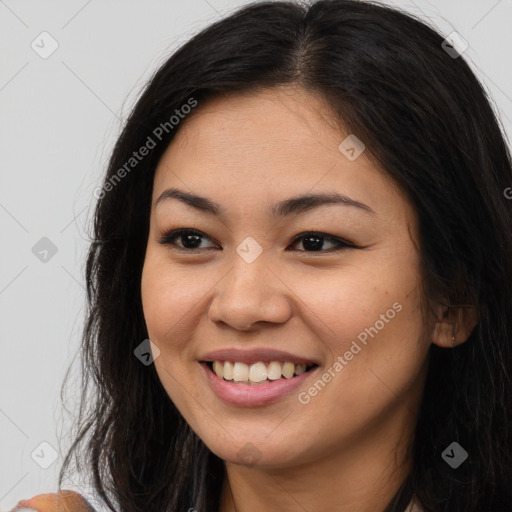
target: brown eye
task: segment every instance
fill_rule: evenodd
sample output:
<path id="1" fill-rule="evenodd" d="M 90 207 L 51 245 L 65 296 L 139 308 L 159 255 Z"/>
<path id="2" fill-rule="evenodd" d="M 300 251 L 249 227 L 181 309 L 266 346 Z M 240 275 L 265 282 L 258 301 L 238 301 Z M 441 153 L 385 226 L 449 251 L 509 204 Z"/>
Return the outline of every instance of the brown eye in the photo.
<path id="1" fill-rule="evenodd" d="M 163 245 L 170 245 L 176 247 L 178 250 L 189 251 L 208 249 L 208 247 L 199 247 L 203 238 L 210 239 L 203 233 L 193 229 L 177 229 L 171 231 L 163 236 L 159 243 Z M 180 244 L 176 244 L 175 240 L 179 240 Z"/>
<path id="2" fill-rule="evenodd" d="M 351 248 L 356 248 L 355 245 L 342 239 L 318 232 L 306 232 L 295 237 L 292 246 L 302 243 L 304 249 L 298 249 L 299 252 L 305 252 L 309 253 L 314 252 L 335 252 Z M 202 232 L 191 228 L 179 228 L 171 231 L 165 234 L 159 242 L 160 244 L 172 246 L 174 249 L 191 252 L 214 248 L 218 248 L 220 246 L 201 247 L 202 240 L 212 240 Z"/>
<path id="3" fill-rule="evenodd" d="M 318 232 L 307 232 L 309 233 L 304 233 L 294 239 L 294 243 L 291 245 L 295 245 L 299 242 L 302 242 L 302 246 L 306 249 L 299 252 L 334 252 L 349 248 L 355 248 L 355 245 L 338 238 Z M 328 241 L 328 244 L 333 244 L 334 248 L 329 248 L 325 249 L 325 242 Z"/>

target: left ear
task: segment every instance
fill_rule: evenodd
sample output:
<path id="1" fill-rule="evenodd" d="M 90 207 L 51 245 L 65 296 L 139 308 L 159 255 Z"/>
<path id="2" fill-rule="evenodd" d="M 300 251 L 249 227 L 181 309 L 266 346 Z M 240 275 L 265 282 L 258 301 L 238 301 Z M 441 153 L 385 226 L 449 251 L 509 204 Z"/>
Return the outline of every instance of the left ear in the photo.
<path id="1" fill-rule="evenodd" d="M 457 307 L 439 306 L 437 313 L 437 320 L 431 338 L 433 343 L 443 348 L 452 348 L 465 342 L 472 332 L 478 321 L 478 314 L 475 307 Z"/>

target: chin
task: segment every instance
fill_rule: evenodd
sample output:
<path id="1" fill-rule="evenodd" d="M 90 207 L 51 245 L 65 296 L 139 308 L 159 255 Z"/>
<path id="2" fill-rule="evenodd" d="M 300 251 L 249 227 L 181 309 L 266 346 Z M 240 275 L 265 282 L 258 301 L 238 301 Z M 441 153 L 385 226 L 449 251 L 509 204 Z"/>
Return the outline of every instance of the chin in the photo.
<path id="1" fill-rule="evenodd" d="M 277 468 L 292 466 L 300 462 L 300 454 L 295 452 L 296 446 L 290 446 L 276 439 L 273 442 L 264 436 L 259 440 L 254 436 L 245 436 L 237 438 L 235 437 L 219 441 L 211 442 L 203 439 L 208 448 L 216 455 L 226 462 L 242 466 L 268 468 L 272 467 Z M 287 436 L 288 443 L 293 440 L 293 436 Z"/>

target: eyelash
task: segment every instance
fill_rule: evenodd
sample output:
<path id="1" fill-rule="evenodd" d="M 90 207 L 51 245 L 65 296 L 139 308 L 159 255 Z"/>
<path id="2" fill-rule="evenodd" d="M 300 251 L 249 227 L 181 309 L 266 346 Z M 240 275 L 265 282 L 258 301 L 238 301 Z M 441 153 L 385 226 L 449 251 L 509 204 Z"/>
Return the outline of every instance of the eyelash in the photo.
<path id="1" fill-rule="evenodd" d="M 291 244 L 294 245 L 302 239 L 310 237 L 314 237 L 337 243 L 340 247 L 327 250 L 313 251 L 301 250 L 300 252 L 316 254 L 314 253 L 334 253 L 349 249 L 354 249 L 359 248 L 355 245 L 342 239 L 324 233 L 312 231 L 308 231 L 295 236 Z M 195 252 L 200 252 L 211 248 L 186 248 L 180 247 L 173 241 L 183 235 L 194 235 L 210 239 L 209 237 L 202 232 L 191 228 L 179 228 L 164 234 L 158 243 L 162 245 L 166 245 L 173 246 L 173 250 L 190 253 Z"/>

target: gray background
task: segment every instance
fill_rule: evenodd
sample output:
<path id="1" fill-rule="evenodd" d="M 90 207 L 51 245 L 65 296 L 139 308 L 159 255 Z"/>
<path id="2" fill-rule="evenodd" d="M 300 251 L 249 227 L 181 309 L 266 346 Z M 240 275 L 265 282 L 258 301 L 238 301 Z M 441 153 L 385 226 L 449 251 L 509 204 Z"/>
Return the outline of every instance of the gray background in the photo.
<path id="1" fill-rule="evenodd" d="M 63 411 L 59 391 L 66 371 L 76 353 L 84 317 L 83 269 L 95 190 L 120 127 L 146 79 L 171 50 L 206 25 L 247 2 L 222 0 L 139 0 L 135 1 L 91 0 L 32 1 L 0 0 L 0 41 L 2 52 L 0 67 L 0 222 L 2 238 L 0 256 L 0 511 L 8 511 L 20 499 L 56 490 L 56 479 L 64 451 L 69 445 L 70 416 Z M 455 29 L 470 45 L 464 54 L 490 93 L 509 137 L 512 129 L 512 76 L 509 51 L 512 47 L 512 0 L 418 0 L 386 3 L 400 6 L 438 27 L 446 36 Z M 45 60 L 30 46 L 34 40 L 40 52 L 51 49 L 49 36 L 39 36 L 46 30 L 58 44 L 57 50 Z M 72 411 L 77 388 L 70 387 L 66 402 Z M 66 487 L 88 493 L 75 478 Z M 49 239 L 57 251 L 54 255 L 49 248 L 43 236 Z M 79 382 L 76 362 L 71 382 Z M 53 461 L 53 449 L 57 458 L 46 470 L 42 467 Z"/>

